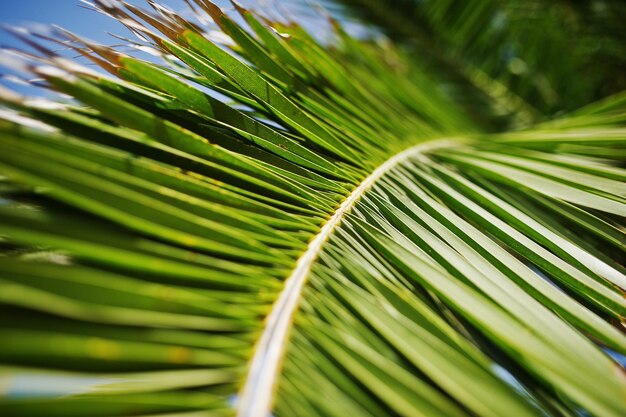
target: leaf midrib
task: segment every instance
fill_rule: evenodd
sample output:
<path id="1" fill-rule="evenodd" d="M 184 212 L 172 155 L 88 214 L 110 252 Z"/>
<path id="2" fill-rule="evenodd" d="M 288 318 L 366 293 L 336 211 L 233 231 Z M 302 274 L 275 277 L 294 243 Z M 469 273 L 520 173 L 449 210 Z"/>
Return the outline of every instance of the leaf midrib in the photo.
<path id="1" fill-rule="evenodd" d="M 323 249 L 324 244 L 339 226 L 346 213 L 350 211 L 362 196 L 385 174 L 408 159 L 427 150 L 458 144 L 457 140 L 446 138 L 440 138 L 417 144 L 406 149 L 389 158 L 360 183 L 343 201 L 327 222 L 322 227 L 319 232 L 310 242 L 306 250 L 298 259 L 292 272 L 286 280 L 283 288 L 265 321 L 265 327 L 258 341 L 248 368 L 247 374 L 237 400 L 237 417 L 268 417 L 271 413 L 276 387 L 289 337 L 289 332 L 299 305 L 301 296 L 313 264 Z"/>

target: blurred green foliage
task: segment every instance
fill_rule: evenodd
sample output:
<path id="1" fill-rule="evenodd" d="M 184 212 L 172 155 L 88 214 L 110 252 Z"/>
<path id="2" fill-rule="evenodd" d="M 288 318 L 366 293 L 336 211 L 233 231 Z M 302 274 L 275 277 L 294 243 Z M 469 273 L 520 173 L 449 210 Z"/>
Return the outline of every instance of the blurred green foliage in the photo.
<path id="1" fill-rule="evenodd" d="M 341 0 L 349 12 L 380 27 L 394 41 L 405 44 L 418 60 L 426 61 L 439 73 L 460 73 L 466 76 L 454 79 L 472 84 L 472 69 L 477 69 L 503 85 L 537 111 L 537 117 L 551 116 L 563 111 L 567 112 L 599 99 L 626 89 L 626 2 L 618 0 L 568 0 L 546 1 L 537 0 L 519 1 L 474 0 L 466 1 L 438 0 Z"/>

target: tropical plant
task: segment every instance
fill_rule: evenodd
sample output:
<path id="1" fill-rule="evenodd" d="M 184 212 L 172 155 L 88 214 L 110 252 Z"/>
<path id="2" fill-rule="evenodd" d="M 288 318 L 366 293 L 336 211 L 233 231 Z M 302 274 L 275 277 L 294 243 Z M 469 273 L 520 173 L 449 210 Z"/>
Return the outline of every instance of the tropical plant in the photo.
<path id="1" fill-rule="evenodd" d="M 64 32 L 55 37 L 16 34 L 38 52 L 12 51 L 13 56 L 45 86 L 65 95 L 57 100 L 27 98 L 3 88 L 0 133 L 2 183 L 0 213 L 3 254 L 0 261 L 2 415 L 11 416 L 395 416 L 626 416 L 626 373 L 616 360 L 626 353 L 624 329 L 626 178 L 626 95 L 620 93 L 557 118 L 554 105 L 538 106 L 530 92 L 493 72 L 493 57 L 481 61 L 479 52 L 462 62 L 469 44 L 484 53 L 492 40 L 480 36 L 487 15 L 518 2 L 466 2 L 475 8 L 453 7 L 456 2 L 423 2 L 420 14 L 432 24 L 432 46 L 452 41 L 448 54 L 422 60 L 414 54 L 437 55 L 420 41 L 413 47 L 350 37 L 334 19 L 335 39 L 321 43 L 296 23 L 275 21 L 235 5 L 240 17 L 229 17 L 208 0 L 188 2 L 195 19 L 189 20 L 150 0 L 151 11 L 118 1 L 96 0 L 92 7 L 120 21 L 140 39 L 123 42 L 160 58 L 157 63 Z M 112 77 L 57 55 L 47 43 L 56 41 L 89 59 Z M 517 130 L 496 132 L 505 122 Z M 218 36 L 207 16 L 220 27 Z"/>

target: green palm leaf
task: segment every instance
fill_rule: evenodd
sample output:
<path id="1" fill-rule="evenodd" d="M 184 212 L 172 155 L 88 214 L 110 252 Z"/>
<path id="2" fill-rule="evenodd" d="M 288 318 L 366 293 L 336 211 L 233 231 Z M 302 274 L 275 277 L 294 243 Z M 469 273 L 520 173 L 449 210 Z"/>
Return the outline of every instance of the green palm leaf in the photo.
<path id="1" fill-rule="evenodd" d="M 274 22 L 236 4 L 239 17 L 228 16 L 208 0 L 189 3 L 198 22 L 188 20 L 151 1 L 151 11 L 120 2 L 96 1 L 93 7 L 119 20 L 143 40 L 134 45 L 164 58 L 156 64 L 63 32 L 58 39 L 114 76 L 106 76 L 52 53 L 36 35 L 24 39 L 39 50 L 38 56 L 14 50 L 32 75 L 73 100 L 30 99 L 3 89 L 0 134 L 2 181 L 0 283 L 1 336 L 0 353 L 0 414 L 15 416 L 369 416 L 623 416 L 626 412 L 626 374 L 615 358 L 626 354 L 624 330 L 626 175 L 624 168 L 626 100 L 619 94 L 565 116 L 515 131 L 488 134 L 442 86 L 447 82 L 411 57 L 406 49 L 351 38 L 336 21 L 336 41 L 320 44 L 298 24 Z M 472 56 L 467 65 L 447 68 L 504 94 L 480 99 L 497 108 L 505 98 L 521 105 L 508 108 L 527 124 L 529 110 L 513 87 L 499 81 Z M 480 31 L 482 9 L 441 38 L 461 49 L 478 36 L 477 48 L 487 46 Z M 206 33 L 205 17 L 210 17 L 233 43 L 219 44 Z M 459 20 L 455 10 L 432 7 L 426 15 L 440 23 Z M 498 119 L 485 116 L 481 122 L 497 128 Z"/>

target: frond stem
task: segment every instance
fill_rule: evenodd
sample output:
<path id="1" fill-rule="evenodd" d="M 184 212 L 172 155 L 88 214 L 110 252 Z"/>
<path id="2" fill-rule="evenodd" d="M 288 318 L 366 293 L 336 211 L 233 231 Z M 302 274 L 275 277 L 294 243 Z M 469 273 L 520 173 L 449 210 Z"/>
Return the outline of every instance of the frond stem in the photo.
<path id="1" fill-rule="evenodd" d="M 362 181 L 360 185 L 351 192 L 321 229 L 298 260 L 294 269 L 285 282 L 284 288 L 267 316 L 265 328 L 258 342 L 252 359 L 249 366 L 247 377 L 237 400 L 237 417 L 270 417 L 277 381 L 279 377 L 292 323 L 300 302 L 302 292 L 313 264 L 321 251 L 324 244 L 340 224 L 344 216 L 373 184 L 389 171 L 406 160 L 427 150 L 446 146 L 457 142 L 450 139 L 437 139 L 415 145 L 395 155 L 387 160 Z"/>

